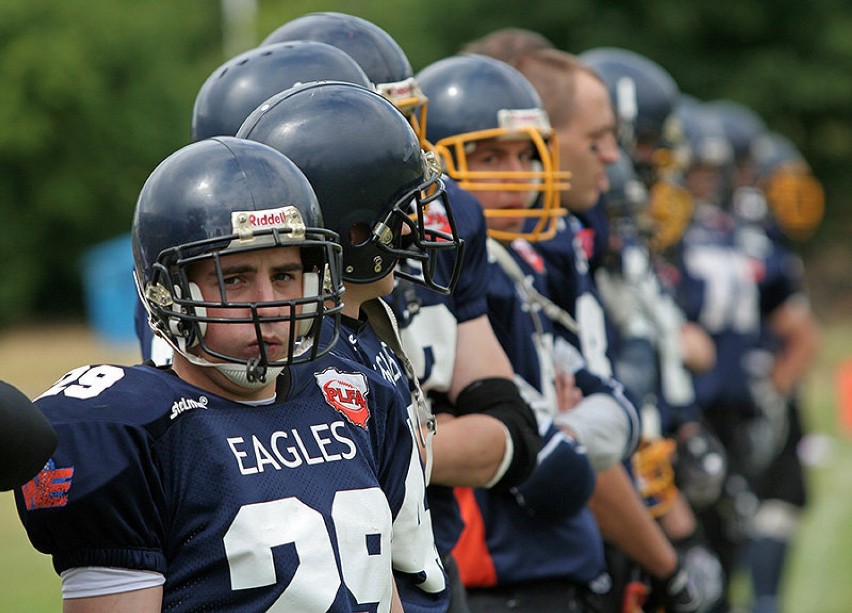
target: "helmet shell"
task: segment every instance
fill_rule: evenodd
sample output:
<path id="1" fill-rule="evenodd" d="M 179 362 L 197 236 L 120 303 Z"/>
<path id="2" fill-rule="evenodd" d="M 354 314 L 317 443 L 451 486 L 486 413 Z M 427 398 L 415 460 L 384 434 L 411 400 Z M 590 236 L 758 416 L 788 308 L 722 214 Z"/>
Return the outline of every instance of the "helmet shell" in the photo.
<path id="1" fill-rule="evenodd" d="M 412 210 L 412 202 L 420 196 L 420 187 L 427 181 L 439 181 L 437 168 L 430 168 L 417 136 L 404 116 L 387 100 L 374 92 L 349 83 L 323 82 L 294 87 L 273 97 L 248 117 L 236 136 L 265 143 L 284 153 L 300 167 L 314 187 L 328 227 L 340 235 L 343 247 L 344 280 L 358 283 L 367 283 L 383 278 L 392 270 L 404 252 L 402 227 Z M 352 231 L 358 228 L 368 228 L 369 238 L 363 240 Z"/>
<path id="2" fill-rule="evenodd" d="M 245 52 L 227 61 L 212 72 L 198 92 L 193 109 L 191 135 L 193 141 L 220 135 L 234 136 L 242 123 L 254 109 L 271 96 L 300 83 L 323 80 L 351 82 L 367 88 L 372 87 L 370 80 L 355 60 L 336 47 L 319 42 L 307 41 L 296 41 L 284 43 L 271 44 Z"/>

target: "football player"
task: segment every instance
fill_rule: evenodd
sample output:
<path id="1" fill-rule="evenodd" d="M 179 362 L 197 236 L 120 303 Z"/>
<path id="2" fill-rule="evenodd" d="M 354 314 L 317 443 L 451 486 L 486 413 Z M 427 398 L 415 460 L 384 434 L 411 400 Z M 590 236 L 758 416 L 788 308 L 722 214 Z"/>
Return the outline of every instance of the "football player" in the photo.
<path id="1" fill-rule="evenodd" d="M 609 328 L 594 277 L 606 248 L 609 231 L 603 212 L 602 195 L 609 188 L 607 169 L 620 160 L 616 139 L 617 125 L 605 81 L 579 58 L 559 50 L 532 48 L 514 55 L 510 61 L 533 85 L 541 97 L 559 139 L 559 162 L 562 168 L 571 171 L 572 187 L 561 199 L 571 213 L 561 223 L 554 239 L 534 243 L 536 250 L 542 254 L 549 268 L 550 290 L 556 301 L 579 324 L 575 330 L 568 329 L 557 322 L 557 326 L 581 352 L 589 370 L 605 376 L 614 375 L 609 355 L 614 349 L 609 340 Z M 590 504 L 606 537 L 644 567 L 661 584 L 680 575 L 675 552 L 639 502 L 626 468 L 618 464 L 598 474 L 598 487 Z M 611 570 L 616 571 L 615 551 L 608 548 Z M 636 398 L 642 397 L 634 386 L 630 388 Z M 623 582 L 617 581 L 615 592 L 619 592 Z"/>
<path id="2" fill-rule="evenodd" d="M 297 41 L 284 44 L 276 44 L 244 52 L 228 60 L 212 71 L 197 93 L 192 112 L 190 133 L 192 142 L 216 136 L 234 136 L 245 118 L 266 99 L 298 83 L 319 80 L 332 80 L 355 83 L 368 88 L 373 86 L 358 64 L 345 53 L 335 47 L 318 42 Z M 151 359 L 158 364 L 168 364 L 171 360 L 172 350 L 162 338 L 153 334 L 142 303 L 138 301 L 135 316 L 136 329 L 143 360 Z"/>
<path id="3" fill-rule="evenodd" d="M 236 135 L 272 146 L 290 157 L 317 188 L 317 195 L 325 218 L 332 229 L 341 233 L 343 246 L 343 277 L 346 290 L 343 311 L 342 337 L 333 351 L 365 365 L 391 382 L 414 409 L 413 419 L 423 450 L 427 477 L 432 471 L 431 413 L 401 346 L 395 322 L 380 297 L 391 293 L 397 274 L 436 288 L 436 255 L 459 247 L 451 210 L 445 199 L 440 170 L 432 155 L 422 150 L 417 135 L 401 113 L 386 98 L 352 83 L 314 82 L 295 87 L 273 96 L 247 118 Z M 439 610 L 447 604 L 401 584 L 400 595 L 407 610 Z M 430 229 L 423 223 L 426 207 L 444 210 L 448 220 L 446 232 Z M 417 275 L 398 268 L 399 261 L 408 259 L 420 262 Z M 371 139 L 371 135 L 381 133 L 382 139 Z M 430 514 L 424 513 L 423 519 L 429 522 Z M 457 256 L 450 259 L 459 265 Z"/>
<path id="4" fill-rule="evenodd" d="M 431 466 L 431 413 L 399 353 L 397 330 L 378 298 L 392 292 L 398 260 L 407 258 L 421 262 L 420 274 L 411 277 L 403 270 L 399 274 L 439 292 L 449 292 L 458 273 L 452 270 L 445 285 L 440 285 L 433 274 L 437 252 L 454 252 L 450 259 L 457 269 L 461 260 L 454 254 L 460 247 L 450 208 L 441 204 L 445 196 L 438 168 L 420 148 L 418 136 L 391 103 L 372 91 L 372 84 L 354 60 L 338 48 L 316 41 L 301 40 L 268 44 L 235 57 L 213 72 L 197 95 L 193 116 L 193 136 L 203 136 L 217 130 L 233 130 L 239 137 L 263 142 L 289 155 L 315 187 L 327 226 L 342 237 L 346 296 L 342 313 L 342 338 L 333 351 L 375 370 L 397 388 L 406 406 L 411 405 L 428 474 Z M 441 610 L 447 603 L 401 580 L 401 599 L 407 610 Z M 422 212 L 427 206 L 446 210 L 446 233 L 425 228 Z M 327 327 L 322 343 L 334 344 L 334 331 Z M 369 134 L 382 133 L 382 140 L 370 140 Z"/>
<path id="5" fill-rule="evenodd" d="M 170 155 L 150 175 L 139 195 L 132 228 L 137 288 L 157 334 L 166 339 L 174 353 L 172 366 L 83 366 L 68 373 L 35 401 L 59 433 L 59 445 L 44 470 L 15 494 L 20 516 L 35 548 L 51 555 L 62 584 L 65 611 L 268 610 L 328 611 L 401 610 L 392 571 L 417 578 L 422 590 L 438 595 L 446 590 L 429 523 L 421 521 L 424 486 L 420 457 L 399 394 L 371 370 L 335 356 L 316 339 L 325 320 L 336 320 L 342 307 L 341 248 L 334 233 L 324 228 L 315 192 L 295 164 L 273 148 L 247 140 L 219 137 L 191 144 Z"/>
<path id="6" fill-rule="evenodd" d="M 459 491 L 468 524 L 457 551 L 472 610 L 552 608 L 557 601 L 583 607 L 593 583 L 604 575 L 602 543 L 586 502 L 595 482 L 589 466 L 579 461 L 576 435 L 554 426 L 558 405 L 575 404 L 578 398 L 555 381 L 554 324 L 545 314 L 544 280 L 548 273 L 530 243 L 552 235 L 563 212 L 558 206 L 559 193 L 565 186 L 566 173 L 559 172 L 557 145 L 547 116 L 534 89 L 522 75 L 504 63 L 475 54 L 444 59 L 424 68 L 416 77 L 429 101 L 427 137 L 441 157 L 447 173 L 480 200 L 490 235 L 487 291 L 489 319 L 515 370 L 516 380 L 535 409 L 545 440 L 536 470 L 528 481 L 508 494 L 479 489 Z M 591 416 L 577 427 L 577 438 L 589 448 L 592 460 L 610 466 L 632 451 L 638 426 L 634 407 L 603 381 L 581 369 L 570 371 L 586 394 L 567 414 L 582 415 L 596 405 L 595 415 L 617 413 L 623 420 L 613 419 L 607 432 L 607 445 L 594 443 L 599 422 Z"/>
<path id="7" fill-rule="evenodd" d="M 761 416 L 752 429 L 762 433 L 769 454 L 761 460 L 764 465 L 751 476 L 751 486 L 759 502 L 750 528 L 746 556 L 750 572 L 756 612 L 771 613 L 779 609 L 786 555 L 796 534 L 801 512 L 807 501 L 807 481 L 797 450 L 804 434 L 798 389 L 802 378 L 813 361 L 819 346 L 819 327 L 810 305 L 803 279 L 804 267 L 790 240 L 807 238 L 816 228 L 823 211 L 822 189 L 799 152 L 789 140 L 770 130 L 751 108 L 730 100 L 718 100 L 705 105 L 720 121 L 734 152 L 735 172 L 731 210 L 753 236 L 747 243 L 752 255 L 767 263 L 761 285 L 761 303 L 779 305 L 762 324 L 762 360 L 766 368 L 760 394 L 784 399 L 774 425 L 768 414 Z M 772 432 L 786 431 L 786 436 L 774 444 Z"/>
<path id="8" fill-rule="evenodd" d="M 436 292 L 409 280 L 397 278 L 394 293 L 387 298 L 401 327 L 402 344 L 424 392 L 433 400 L 440 433 L 434 438 L 431 483 L 427 490 L 437 545 L 452 580 L 454 563 L 450 554 L 461 532 L 462 522 L 452 488 L 456 486 L 479 486 L 504 491 L 522 482 L 532 470 L 540 444 L 534 417 L 512 380 L 512 367 L 490 325 L 486 303 L 487 273 L 485 221 L 477 200 L 444 174 L 443 180 L 458 233 L 465 245 L 463 265 L 457 272 L 456 255 L 446 250 L 437 253 L 435 275 L 445 285 L 458 274 L 453 293 Z M 396 41 L 375 24 L 351 15 L 324 12 L 307 14 L 279 27 L 265 39 L 265 43 L 304 39 L 328 43 L 348 52 L 361 66 L 379 91 L 408 117 L 426 148 L 431 147 L 425 138 L 424 110 L 428 102 L 412 72 L 408 59 Z M 448 212 L 438 200 L 425 211 L 424 222 L 437 230 L 449 228 Z M 461 584 L 452 583 L 451 612 L 467 612 Z M 401 270 L 416 273 L 423 266 L 416 259 L 401 261 Z M 365 344 L 359 339 L 362 353 Z"/>
<path id="9" fill-rule="evenodd" d="M 769 524 L 778 536 L 788 537 L 795 522 L 794 507 L 771 503 L 763 509 L 754 491 L 766 469 L 790 443 L 788 396 L 807 368 L 815 346 L 814 326 L 795 275 L 789 275 L 790 253 L 773 244 L 762 229 L 731 214 L 730 201 L 736 160 L 734 147 L 726 134 L 717 109 L 696 100 L 686 100 L 678 109 L 691 156 L 685 179 L 698 204 L 689 226 L 670 257 L 678 269 L 677 297 L 689 318 L 702 324 L 713 337 L 718 357 L 716 367 L 695 378 L 696 396 L 705 418 L 725 447 L 729 462 L 729 472 L 721 500 L 699 514 L 709 539 L 720 558 L 729 579 L 751 530 L 757 524 L 763 532 Z M 772 545 L 774 558 L 784 550 Z M 766 342 L 768 337 L 773 338 L 771 349 Z"/>

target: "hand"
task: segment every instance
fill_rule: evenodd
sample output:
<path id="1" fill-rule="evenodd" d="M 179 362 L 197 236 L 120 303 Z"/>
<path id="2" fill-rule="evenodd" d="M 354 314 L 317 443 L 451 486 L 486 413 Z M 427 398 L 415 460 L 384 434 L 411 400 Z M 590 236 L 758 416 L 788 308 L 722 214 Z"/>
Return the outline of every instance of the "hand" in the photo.
<path id="1" fill-rule="evenodd" d="M 568 373 L 557 369 L 555 384 L 556 388 L 558 410 L 561 412 L 572 410 L 583 398 L 582 391 L 576 386 L 574 377 L 572 373 Z"/>
<path id="2" fill-rule="evenodd" d="M 646 606 L 646 611 L 657 611 L 659 607 L 663 607 L 666 613 L 698 613 L 702 611 L 702 601 L 694 586 L 686 569 L 678 562 L 674 572 L 664 579 L 652 579 L 651 591 Z"/>
<path id="3" fill-rule="evenodd" d="M 772 461 L 785 445 L 789 432 L 788 399 L 777 390 L 769 378 L 755 380 L 750 383 L 750 389 L 756 408 L 757 415 L 746 422 L 745 431 L 749 445 L 748 467 L 756 474 L 761 471 Z"/>

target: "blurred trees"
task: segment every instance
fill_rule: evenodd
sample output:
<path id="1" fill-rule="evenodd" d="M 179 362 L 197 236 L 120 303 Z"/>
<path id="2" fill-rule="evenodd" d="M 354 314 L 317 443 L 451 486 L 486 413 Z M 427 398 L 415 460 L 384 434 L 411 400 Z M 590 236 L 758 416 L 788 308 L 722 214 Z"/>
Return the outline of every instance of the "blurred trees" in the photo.
<path id="1" fill-rule="evenodd" d="M 59 0 L 5 0 L 0 6 L 0 255 L 0 321 L 9 322 L 34 313 L 74 314 L 80 312 L 79 257 L 90 244 L 128 230 L 135 201 L 142 182 L 157 162 L 188 139 L 190 113 L 201 65 L 213 66 L 209 59 L 219 40 L 218 17 L 199 2 L 143 0 L 127 3 L 110 0 L 92 0 L 82 3 Z"/>
<path id="2" fill-rule="evenodd" d="M 82 308 L 78 257 L 92 244 L 128 230 L 136 196 L 146 176 L 161 159 L 188 141 L 190 113 L 197 88 L 223 60 L 220 3 L 197 0 L 135 0 L 90 0 L 82 4 L 58 0 L 5 0 L 0 6 L 0 281 L 0 324 L 47 314 L 80 314 Z M 843 206 L 852 193 L 852 175 L 845 170 L 852 157 L 852 16 L 845 1 L 795 2 L 788 0 L 646 0 L 505 1 L 457 0 L 293 0 L 273 2 L 259 1 L 256 43 L 283 22 L 310 11 L 333 10 L 359 15 L 385 28 L 405 48 L 415 70 L 456 51 L 469 40 L 508 25 L 538 30 L 561 48 L 577 53 L 596 46 L 621 46 L 642 53 L 668 69 L 684 91 L 703 99 L 732 98 L 753 107 L 773 128 L 795 140 L 827 187 L 828 215 L 832 219 L 804 249 L 829 240 L 842 241 L 852 230 L 852 216 Z"/>

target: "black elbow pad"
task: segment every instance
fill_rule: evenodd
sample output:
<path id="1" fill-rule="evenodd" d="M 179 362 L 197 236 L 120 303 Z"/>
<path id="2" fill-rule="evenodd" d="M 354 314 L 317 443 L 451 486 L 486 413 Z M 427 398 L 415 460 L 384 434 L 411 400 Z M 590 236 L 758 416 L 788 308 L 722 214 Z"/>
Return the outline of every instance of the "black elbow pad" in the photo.
<path id="1" fill-rule="evenodd" d="M 513 454 L 510 465 L 493 489 L 507 489 L 522 483 L 530 476 L 536 465 L 537 455 L 541 447 L 541 439 L 533 411 L 521 396 L 517 387 L 510 379 L 496 377 L 474 381 L 461 391 L 455 401 L 458 416 L 476 413 L 487 414 L 499 420 L 507 428 L 513 444 Z"/>

